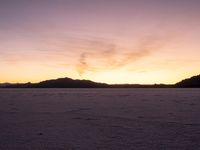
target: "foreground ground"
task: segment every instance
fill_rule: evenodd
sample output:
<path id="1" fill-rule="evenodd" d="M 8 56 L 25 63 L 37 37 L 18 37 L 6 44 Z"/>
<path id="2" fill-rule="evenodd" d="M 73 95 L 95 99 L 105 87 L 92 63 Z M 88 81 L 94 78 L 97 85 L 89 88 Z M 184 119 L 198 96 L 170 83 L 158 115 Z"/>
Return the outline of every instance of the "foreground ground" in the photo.
<path id="1" fill-rule="evenodd" d="M 105 150 L 194 150 L 200 150 L 200 89 L 0 89 L 0 149 L 3 150 L 92 150 L 100 149 Z"/>

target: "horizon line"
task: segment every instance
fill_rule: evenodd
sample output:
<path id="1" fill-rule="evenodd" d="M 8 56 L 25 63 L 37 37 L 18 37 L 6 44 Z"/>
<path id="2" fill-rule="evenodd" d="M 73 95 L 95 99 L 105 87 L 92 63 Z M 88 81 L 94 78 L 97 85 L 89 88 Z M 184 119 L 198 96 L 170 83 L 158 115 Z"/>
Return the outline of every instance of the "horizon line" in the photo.
<path id="1" fill-rule="evenodd" d="M 53 80 L 62 79 L 68 78 L 74 80 L 82 80 L 91 81 L 97 83 L 105 84 L 110 85 L 173 85 L 186 79 L 188 79 L 192 77 L 198 76 L 199 75 L 195 75 L 188 77 L 180 80 L 174 83 L 169 84 L 165 83 L 153 83 L 149 84 L 135 83 L 109 83 L 97 81 L 92 80 L 88 79 L 77 79 L 79 78 L 75 79 L 70 77 L 61 77 L 48 79 L 40 80 L 42 81 L 33 82 L 27 81 L 29 82 L 0 82 L 0 84 L 25 84 L 29 83 L 31 84 L 35 84 L 45 81 Z"/>

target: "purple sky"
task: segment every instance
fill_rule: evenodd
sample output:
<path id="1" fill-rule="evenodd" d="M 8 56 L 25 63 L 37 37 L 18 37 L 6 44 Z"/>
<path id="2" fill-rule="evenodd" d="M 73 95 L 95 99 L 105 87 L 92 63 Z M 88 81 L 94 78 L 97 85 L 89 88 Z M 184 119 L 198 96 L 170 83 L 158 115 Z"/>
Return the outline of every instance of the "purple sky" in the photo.
<path id="1" fill-rule="evenodd" d="M 72 78 L 79 78 L 90 79 L 96 81 L 112 83 L 174 83 L 186 77 L 200 73 L 200 60 L 200 21 L 199 17 L 200 11 L 200 0 L 113 0 L 0 0 L 0 75 L 1 73 L 0 82 L 28 82 L 26 81 L 36 82 L 41 80 L 68 76 Z"/>

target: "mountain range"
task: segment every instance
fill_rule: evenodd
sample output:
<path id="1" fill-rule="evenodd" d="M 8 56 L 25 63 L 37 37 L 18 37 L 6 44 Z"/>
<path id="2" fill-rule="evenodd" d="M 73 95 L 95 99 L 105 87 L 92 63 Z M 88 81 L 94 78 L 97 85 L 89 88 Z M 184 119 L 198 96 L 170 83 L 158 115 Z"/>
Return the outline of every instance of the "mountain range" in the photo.
<path id="1" fill-rule="evenodd" d="M 0 88 L 200 88 L 200 75 L 199 75 L 181 81 L 175 84 L 170 84 L 172 85 L 166 84 L 154 84 L 150 85 L 134 84 L 110 84 L 94 82 L 89 80 L 76 80 L 69 78 L 62 78 L 50 80 L 43 81 L 38 83 L 20 83 L 14 84 L 8 83 L 0 84 Z"/>

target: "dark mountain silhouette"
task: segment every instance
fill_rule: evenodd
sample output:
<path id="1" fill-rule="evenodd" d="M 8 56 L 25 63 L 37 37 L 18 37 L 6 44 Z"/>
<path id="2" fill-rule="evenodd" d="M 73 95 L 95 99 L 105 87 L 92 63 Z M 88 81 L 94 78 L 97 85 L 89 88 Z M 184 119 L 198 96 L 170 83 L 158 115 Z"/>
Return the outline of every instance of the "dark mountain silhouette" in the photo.
<path id="1" fill-rule="evenodd" d="M 161 84 L 144 85 L 138 84 L 110 84 L 94 82 L 89 80 L 76 80 L 69 78 L 62 78 L 50 80 L 43 81 L 38 83 L 24 83 L 12 84 L 8 83 L 4 84 L 0 84 L 0 88 L 200 88 L 200 75 L 187 79 L 183 80 L 173 85 Z"/>
<path id="2" fill-rule="evenodd" d="M 198 76 L 194 76 L 190 78 L 183 80 L 182 81 L 175 84 L 175 87 L 184 88 L 200 88 L 200 75 L 196 75 Z"/>
<path id="3" fill-rule="evenodd" d="M 60 78 L 58 79 L 48 80 L 37 83 L 29 83 L 19 84 L 21 83 L 17 84 L 13 84 L 6 86 L 9 88 L 103 88 L 108 87 L 108 85 L 103 83 L 97 83 L 92 81 L 86 80 L 75 80 L 68 78 Z"/>
<path id="4" fill-rule="evenodd" d="M 53 87 L 58 88 L 74 88 L 78 87 L 87 88 L 100 88 L 107 87 L 108 85 L 104 83 L 97 83 L 92 81 L 86 80 L 75 80 L 68 78 L 59 78 L 61 79 L 49 80 L 43 81 L 35 85 L 38 87 L 43 88 L 47 88 L 45 87 L 49 88 Z"/>
<path id="5" fill-rule="evenodd" d="M 99 83 L 88 80 L 75 80 L 68 78 L 60 78 L 58 79 L 48 80 L 37 83 L 27 83 L 9 84 L 5 85 L 0 87 L 9 88 L 153 88 L 157 87 L 164 88 L 172 87 L 172 85 L 157 84 L 151 85 L 130 84 L 112 84 Z"/>

